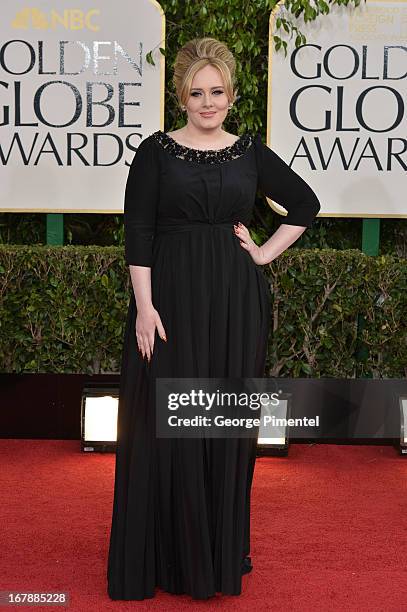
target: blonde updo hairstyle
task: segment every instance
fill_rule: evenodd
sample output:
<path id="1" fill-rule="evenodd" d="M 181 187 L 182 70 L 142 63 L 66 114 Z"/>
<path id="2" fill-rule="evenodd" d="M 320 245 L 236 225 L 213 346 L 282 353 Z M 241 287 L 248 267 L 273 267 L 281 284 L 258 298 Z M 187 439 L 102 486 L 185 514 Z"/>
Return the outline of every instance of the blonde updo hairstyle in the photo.
<path id="1" fill-rule="evenodd" d="M 181 106 L 187 104 L 190 94 L 193 79 L 195 75 L 200 69 L 209 64 L 217 68 L 220 72 L 224 83 L 225 91 L 230 104 L 236 100 L 237 89 L 234 89 L 235 85 L 235 77 L 236 63 L 233 55 L 226 45 L 216 39 L 206 37 L 193 39 L 187 42 L 178 52 L 175 60 L 173 80 L 178 101 Z"/>

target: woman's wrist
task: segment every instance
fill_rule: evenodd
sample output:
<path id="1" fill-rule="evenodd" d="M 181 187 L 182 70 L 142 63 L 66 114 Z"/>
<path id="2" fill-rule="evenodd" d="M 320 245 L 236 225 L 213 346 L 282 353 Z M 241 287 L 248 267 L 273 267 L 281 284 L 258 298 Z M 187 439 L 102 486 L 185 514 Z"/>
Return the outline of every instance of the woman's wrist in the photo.
<path id="1" fill-rule="evenodd" d="M 137 297 L 136 300 L 136 305 L 138 313 L 143 314 L 143 313 L 147 313 L 154 309 L 154 307 L 151 301 L 140 301 L 142 302 L 137 301 Z"/>
<path id="2" fill-rule="evenodd" d="M 264 248 L 266 243 L 265 243 L 259 247 L 260 259 L 260 265 L 266 265 L 270 263 L 273 259 L 273 257 L 270 258 L 267 253 L 266 249 Z"/>

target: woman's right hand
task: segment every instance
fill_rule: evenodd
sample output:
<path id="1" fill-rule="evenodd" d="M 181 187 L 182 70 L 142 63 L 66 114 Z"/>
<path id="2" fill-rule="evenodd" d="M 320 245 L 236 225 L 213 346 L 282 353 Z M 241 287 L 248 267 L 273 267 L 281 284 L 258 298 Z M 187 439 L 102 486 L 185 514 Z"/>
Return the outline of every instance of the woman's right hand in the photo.
<path id="1" fill-rule="evenodd" d="M 160 337 L 165 341 L 167 341 L 166 334 L 159 315 L 156 309 L 152 305 L 137 311 L 136 323 L 135 328 L 138 347 L 144 359 L 146 355 L 149 362 L 153 352 L 155 337 L 155 332 L 156 328 Z"/>

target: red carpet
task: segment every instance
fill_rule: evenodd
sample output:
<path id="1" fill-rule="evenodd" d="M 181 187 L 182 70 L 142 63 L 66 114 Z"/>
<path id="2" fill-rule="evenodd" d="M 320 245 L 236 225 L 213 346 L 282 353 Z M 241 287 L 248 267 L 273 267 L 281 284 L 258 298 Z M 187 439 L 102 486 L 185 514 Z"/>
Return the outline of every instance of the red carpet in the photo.
<path id="1" fill-rule="evenodd" d="M 407 462 L 390 446 L 348 446 L 291 444 L 289 458 L 261 458 L 257 459 L 253 489 L 252 522 L 252 573 L 243 577 L 243 591 L 240 597 L 220 596 L 206 602 L 193 601 L 189 596 L 173 596 L 158 591 L 155 599 L 142 602 L 112 602 L 106 592 L 106 563 L 113 491 L 114 455 L 86 454 L 80 452 L 79 441 L 0 440 L 1 464 L 2 518 L 0 590 L 52 592 L 68 591 L 71 599 L 70 611 L 145 610 L 149 608 L 166 611 L 173 610 L 316 611 L 401 611 L 407 609 L 405 590 L 407 583 Z M 25 610 L 63 610 L 63 607 L 27 606 Z"/>

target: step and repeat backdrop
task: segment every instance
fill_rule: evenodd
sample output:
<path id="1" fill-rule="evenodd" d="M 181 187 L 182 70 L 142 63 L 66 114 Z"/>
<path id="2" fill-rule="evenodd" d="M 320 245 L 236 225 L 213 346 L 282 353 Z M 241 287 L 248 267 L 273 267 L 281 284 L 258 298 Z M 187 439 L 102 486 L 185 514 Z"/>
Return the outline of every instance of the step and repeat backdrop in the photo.
<path id="1" fill-rule="evenodd" d="M 407 2 L 366 0 L 357 7 L 330 5 L 330 13 L 312 22 L 300 22 L 298 27 L 306 35 L 306 43 L 295 49 L 295 35 L 288 41 L 286 58 L 281 50 L 275 53 L 273 36 L 277 33 L 277 20 L 288 18 L 287 11 L 281 2 L 269 17 L 268 144 L 315 189 L 323 206 L 319 216 L 336 217 L 407 217 L 406 189 L 407 141 Z M 270 201 L 271 206 L 279 213 L 286 212 L 277 203 Z"/>
<path id="2" fill-rule="evenodd" d="M 36 212 L 95 212 L 117 213 L 123 211 L 123 191 L 129 164 L 140 141 L 146 135 L 163 126 L 164 106 L 164 57 L 159 48 L 165 48 L 165 21 L 163 11 L 157 2 L 145 0 L 122 2 L 83 0 L 77 3 L 37 0 L 33 9 L 21 2 L 3 2 L 0 26 L 0 205 L 1 211 Z"/>

